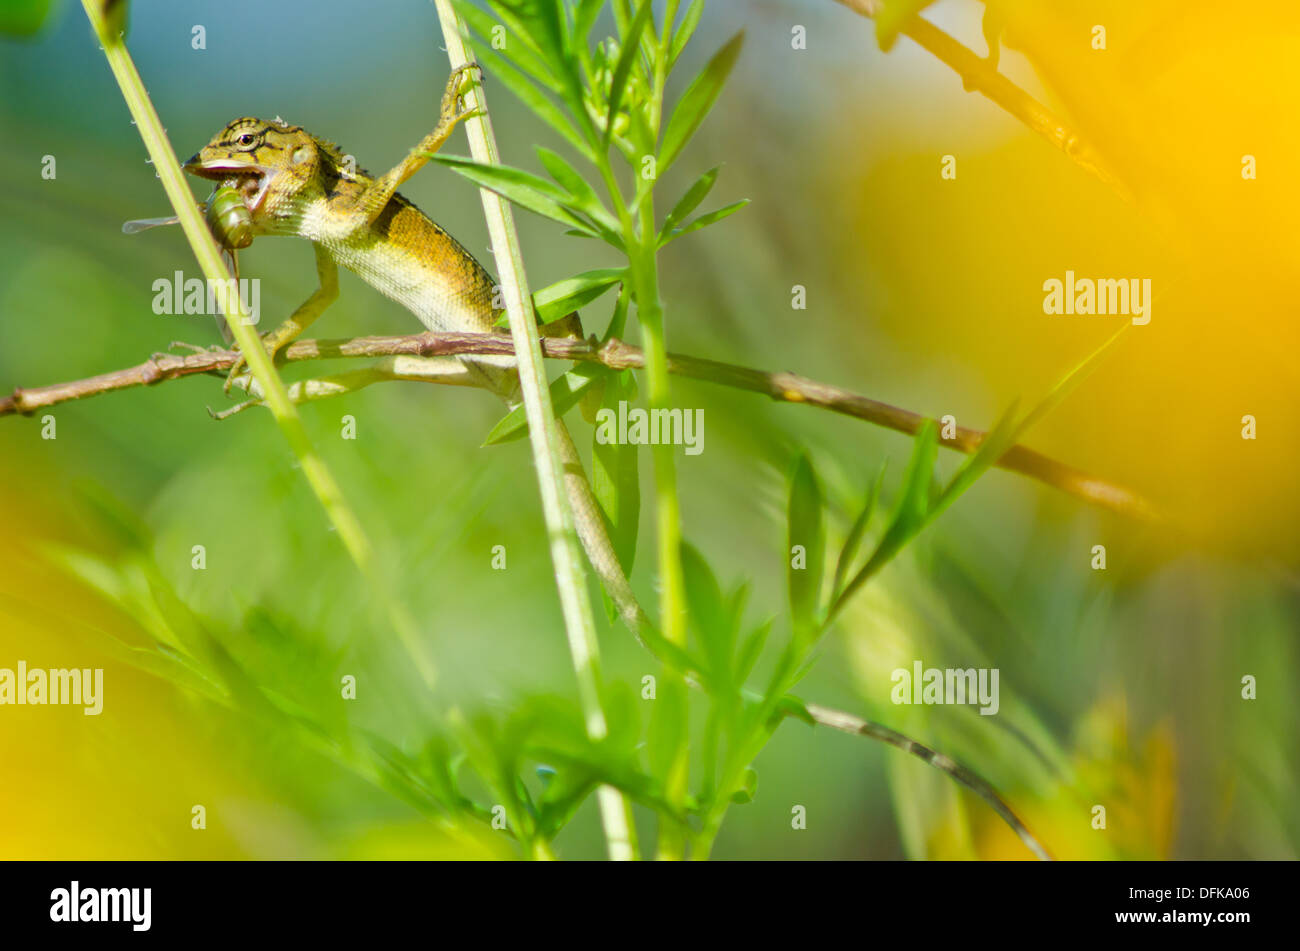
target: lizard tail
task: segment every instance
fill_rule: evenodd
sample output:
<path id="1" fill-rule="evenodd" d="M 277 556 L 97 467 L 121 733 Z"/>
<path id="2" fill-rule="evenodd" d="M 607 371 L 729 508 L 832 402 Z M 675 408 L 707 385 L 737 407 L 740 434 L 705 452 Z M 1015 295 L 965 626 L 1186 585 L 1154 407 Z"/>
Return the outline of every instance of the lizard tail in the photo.
<path id="1" fill-rule="evenodd" d="M 593 493 L 577 449 L 563 420 L 556 418 L 560 454 L 565 474 L 565 487 L 573 512 L 576 532 L 592 566 L 614 604 L 621 620 L 637 638 L 641 638 L 642 630 L 650 625 L 649 619 L 639 604 L 618 559 L 606 529 L 604 516 Z"/>

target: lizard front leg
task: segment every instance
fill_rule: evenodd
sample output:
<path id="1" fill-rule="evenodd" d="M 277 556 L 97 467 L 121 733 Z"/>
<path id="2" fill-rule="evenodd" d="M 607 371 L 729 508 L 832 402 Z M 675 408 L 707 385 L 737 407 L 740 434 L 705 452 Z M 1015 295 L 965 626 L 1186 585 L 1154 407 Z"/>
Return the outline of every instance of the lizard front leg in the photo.
<path id="1" fill-rule="evenodd" d="M 453 70 L 446 85 L 441 102 L 439 122 L 433 131 L 423 139 L 404 160 L 369 185 L 359 198 L 359 209 L 366 226 L 370 225 L 388 204 L 397 188 L 419 171 L 448 139 L 459 123 L 465 119 L 478 114 L 479 110 L 462 109 L 460 90 L 466 73 L 480 68 L 475 64 L 465 64 Z"/>
<path id="2" fill-rule="evenodd" d="M 297 337 L 327 309 L 338 296 L 338 270 L 334 259 L 319 245 L 314 245 L 319 287 L 293 314 L 275 329 L 262 336 L 261 340 L 273 360 L 280 349 Z M 230 370 L 223 388 L 228 395 L 237 378 L 241 375 L 246 362 L 242 354 Z"/>

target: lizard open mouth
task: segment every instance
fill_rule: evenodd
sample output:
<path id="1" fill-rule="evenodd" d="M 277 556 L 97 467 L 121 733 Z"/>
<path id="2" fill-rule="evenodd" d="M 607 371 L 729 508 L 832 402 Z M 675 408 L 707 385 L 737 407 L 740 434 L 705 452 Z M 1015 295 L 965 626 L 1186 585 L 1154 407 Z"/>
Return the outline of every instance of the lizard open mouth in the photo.
<path id="1" fill-rule="evenodd" d="M 187 172 L 198 177 L 218 182 L 222 185 L 236 188 L 250 211 L 257 211 L 265 194 L 270 177 L 268 168 L 247 163 L 218 160 L 200 162 L 197 155 L 184 164 L 183 168 Z"/>

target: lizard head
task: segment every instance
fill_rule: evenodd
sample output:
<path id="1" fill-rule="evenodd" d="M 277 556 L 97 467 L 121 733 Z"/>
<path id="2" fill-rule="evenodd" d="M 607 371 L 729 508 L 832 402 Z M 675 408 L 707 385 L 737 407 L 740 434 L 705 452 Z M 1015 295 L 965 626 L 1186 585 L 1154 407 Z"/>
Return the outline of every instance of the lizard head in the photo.
<path id="1" fill-rule="evenodd" d="M 270 121 L 247 117 L 234 120 L 214 136 L 210 142 L 184 164 L 184 169 L 191 174 L 233 187 L 238 191 L 252 216 L 256 233 L 271 234 L 283 230 L 283 223 L 293 218 L 303 195 L 320 186 L 322 144 L 300 127 L 289 126 L 281 120 Z"/>

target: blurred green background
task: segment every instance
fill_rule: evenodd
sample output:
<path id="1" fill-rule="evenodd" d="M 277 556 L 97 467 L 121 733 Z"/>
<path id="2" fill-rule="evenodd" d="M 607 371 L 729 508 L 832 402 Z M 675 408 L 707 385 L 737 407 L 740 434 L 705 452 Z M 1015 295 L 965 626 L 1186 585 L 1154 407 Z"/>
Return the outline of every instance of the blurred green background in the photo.
<path id="1" fill-rule="evenodd" d="M 1296 553 L 1294 316 L 1297 185 L 1279 171 L 1295 139 L 1294 18 L 1280 2 L 1247 23 L 1204 4 L 1062 5 L 1015 36 L 1002 70 L 1079 123 L 1142 187 L 1136 204 L 1118 198 L 906 40 L 882 55 L 870 23 L 832 2 L 710 2 L 673 90 L 739 28 L 747 47 L 719 104 L 663 189 L 674 196 L 705 168 L 725 163 L 711 206 L 750 197 L 743 212 L 664 251 L 670 349 L 825 380 L 891 403 L 987 429 L 1014 397 L 1035 400 L 1114 329 L 1112 321 L 1045 317 L 1041 282 L 1064 273 L 1151 277 L 1160 293 L 1152 317 L 1026 442 L 1066 462 L 1134 486 L 1175 514 L 1173 528 L 1136 525 L 1008 472 L 990 473 L 861 595 L 837 625 L 800 696 L 883 722 L 979 770 L 1057 856 L 1103 858 L 1295 858 L 1300 846 Z M 428 738 L 428 705 L 266 412 L 214 423 L 204 409 L 225 405 L 217 379 L 197 378 L 56 407 L 57 440 L 41 439 L 41 419 L 0 419 L 0 666 L 105 666 L 105 713 L 90 719 L 74 708 L 0 708 L 0 856 L 31 857 L 509 857 L 510 843 L 481 827 L 435 825 L 403 796 L 348 767 L 339 750 L 215 701 L 172 669 L 140 670 L 138 648 L 161 623 L 141 606 L 175 595 L 248 674 L 347 737 L 376 736 L 410 754 Z M 177 228 L 124 237 L 123 220 L 167 214 L 166 201 L 78 3 L 58 3 L 41 33 L 0 45 L 0 389 L 69 380 L 137 363 L 174 341 L 219 342 L 212 319 L 153 315 L 153 280 L 196 267 Z M 479 449 L 501 410 L 480 392 L 392 383 L 302 409 L 307 427 L 361 517 L 439 666 L 437 707 L 507 712 L 531 694 L 576 695 L 526 443 Z M 431 127 L 448 65 L 430 3 L 230 2 L 202 6 L 135 0 L 128 42 L 178 155 L 187 157 L 236 115 L 280 116 L 337 142 L 370 171 L 384 171 Z M 714 854 L 724 858 L 1027 857 L 988 807 L 918 760 L 863 740 L 789 722 L 759 759 L 757 798 L 731 811 Z M 826 481 L 840 537 L 881 460 L 892 499 L 910 442 L 861 422 L 676 379 L 675 401 L 705 410 L 705 453 L 678 459 L 686 533 L 726 582 L 755 581 L 753 617 L 783 612 L 785 475 L 797 450 L 808 448 Z M 890 704 L 890 671 L 916 659 L 934 667 L 999 667 L 1001 714 Z M 304 242 L 264 238 L 240 258 L 244 276 L 261 278 L 263 315 L 276 322 L 314 289 L 312 253 Z M 482 260 L 491 260 L 477 193 L 449 171 L 430 166 L 402 190 Z M 534 287 L 614 259 L 521 212 L 521 238 Z M 315 329 L 322 336 L 415 331 L 411 316 L 348 274 L 339 300 Z M 557 144 L 487 77 L 504 161 L 534 169 L 533 143 Z M 634 685 L 657 665 L 601 617 L 608 677 Z M 925 14 L 981 54 L 980 3 L 945 0 Z M 588 802 L 555 843 L 562 858 L 603 855 L 595 803 Z M 634 586 L 653 602 L 652 524 L 646 511 Z M 1089 24 L 1110 24 L 1110 60 L 1085 60 Z M 1241 183 L 1239 155 L 1260 154 L 1261 180 Z M 604 299 L 583 315 L 588 330 L 603 330 L 611 304 Z M 1261 419 L 1258 442 L 1239 438 L 1243 413 Z M 338 702 L 342 675 L 358 676 L 358 700 Z M 193 804 L 208 807 L 208 830 L 190 829 Z M 1108 569 L 1090 570 L 1093 545 L 1107 546 Z M 508 570 L 490 570 L 492 546 L 506 546 Z M 807 806 L 807 830 L 791 829 L 791 805 Z M 1258 700 L 1241 700 L 1242 676 L 1258 678 Z M 1090 828 L 1096 803 L 1108 806 L 1108 830 Z M 946 154 L 957 156 L 957 181 L 939 178 Z M 807 310 L 791 309 L 792 286 L 807 288 Z M 192 546 L 206 546 L 207 569 L 192 570 Z M 343 416 L 356 417 L 358 439 L 341 439 Z M 792 27 L 806 28 L 808 49 L 791 49 Z M 191 48 L 193 25 L 206 27 L 206 50 Z M 41 179 L 43 156 L 56 157 L 57 178 Z"/>

